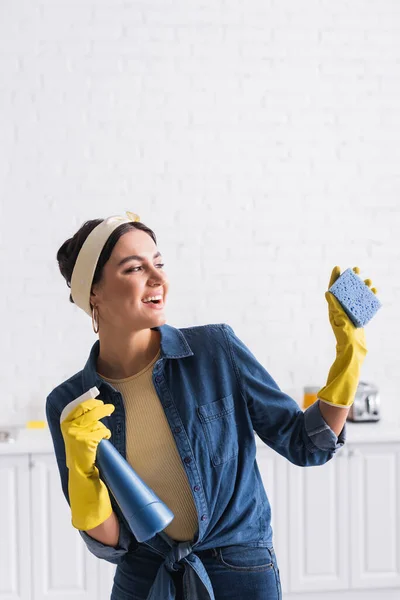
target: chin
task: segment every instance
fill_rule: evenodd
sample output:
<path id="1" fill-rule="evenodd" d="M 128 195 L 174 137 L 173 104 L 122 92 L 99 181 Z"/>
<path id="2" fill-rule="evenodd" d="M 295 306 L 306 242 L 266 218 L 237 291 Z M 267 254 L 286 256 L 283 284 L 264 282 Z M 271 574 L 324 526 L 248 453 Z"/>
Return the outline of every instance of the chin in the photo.
<path id="1" fill-rule="evenodd" d="M 147 315 L 147 320 L 151 322 L 158 323 L 156 324 L 162 323 L 166 321 L 166 314 L 164 310 L 157 313 L 151 315 Z"/>
<path id="2" fill-rule="evenodd" d="M 161 325 L 165 324 L 167 319 L 165 314 L 162 314 L 164 315 L 160 315 L 157 319 L 154 319 L 157 325 Z"/>

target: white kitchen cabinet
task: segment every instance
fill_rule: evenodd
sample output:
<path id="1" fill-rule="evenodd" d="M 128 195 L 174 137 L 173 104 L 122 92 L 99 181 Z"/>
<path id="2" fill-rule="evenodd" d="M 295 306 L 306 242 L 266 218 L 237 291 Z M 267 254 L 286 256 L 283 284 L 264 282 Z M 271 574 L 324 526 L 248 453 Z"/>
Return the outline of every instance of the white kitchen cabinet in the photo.
<path id="1" fill-rule="evenodd" d="M 99 600 L 110 600 L 110 597 L 116 565 L 103 560 L 99 562 L 99 583 L 100 587 L 99 594 Z"/>
<path id="2" fill-rule="evenodd" d="M 400 431 L 388 433 L 377 426 L 349 427 L 347 444 L 331 461 L 320 467 L 296 467 L 263 444 L 257 441 L 257 462 L 271 504 L 274 541 L 285 600 L 380 600 L 400 598 Z M 60 481 L 49 434 L 42 433 L 42 441 L 36 451 L 27 440 L 19 446 L 0 446 L 0 600 L 109 600 L 115 566 L 97 559 L 88 552 L 82 539 L 71 525 L 69 508 L 62 493 Z"/>
<path id="3" fill-rule="evenodd" d="M 30 583 L 31 579 L 30 544 L 31 539 L 30 520 L 30 513 L 29 458 L 27 454 L 19 456 L 0 456 L 0 600 L 30 600 L 32 596 Z"/>
<path id="4" fill-rule="evenodd" d="M 0 600 L 83 600 L 98 599 L 99 580 L 97 559 L 87 551 L 85 545 L 78 532 L 71 526 L 69 509 L 61 490 L 59 475 L 54 455 L 50 454 L 41 454 L 29 455 L 0 455 L 0 480 L 1 484 L 0 505 L 0 528 L 1 534 L 0 557 Z"/>
<path id="5" fill-rule="evenodd" d="M 31 457 L 31 495 L 32 517 L 31 527 L 32 535 L 32 561 L 32 600 L 56 600 L 74 598 L 74 600 L 90 600 L 99 597 L 98 572 L 98 559 L 88 552 L 80 535 L 71 525 L 70 511 L 61 489 L 59 474 L 54 455 L 44 454 L 36 454 Z"/>
<path id="6" fill-rule="evenodd" d="M 283 593 L 287 592 L 287 585 L 289 568 L 288 563 L 288 546 L 286 542 L 288 533 L 288 523 L 287 519 L 288 503 L 288 484 L 287 477 L 288 461 L 281 456 L 264 445 L 257 448 L 257 462 L 261 476 L 271 507 L 271 523 L 273 531 L 273 543 L 278 563 Z"/>
<path id="7" fill-rule="evenodd" d="M 275 542 L 285 600 L 313 598 L 317 600 L 340 598 L 400 598 L 400 442 L 380 443 L 372 440 L 371 443 L 347 443 L 331 461 L 319 467 L 298 467 L 286 461 L 282 464 L 282 458 L 265 446 L 258 448 L 258 461 L 267 493 L 271 501 Z"/>
<path id="8" fill-rule="evenodd" d="M 331 591 L 348 589 L 349 583 L 349 566 L 351 562 L 349 547 L 349 491 L 348 462 L 345 449 L 341 449 L 334 458 L 324 465 L 311 467 L 299 467 L 290 463 L 288 467 L 289 483 L 288 489 L 289 555 L 289 588 L 291 592 Z"/>
<path id="9" fill-rule="evenodd" d="M 350 483 L 349 481 L 351 531 L 351 549 L 352 563 L 350 584 L 354 588 L 398 588 L 400 598 L 400 444 L 361 444 L 349 450 Z"/>

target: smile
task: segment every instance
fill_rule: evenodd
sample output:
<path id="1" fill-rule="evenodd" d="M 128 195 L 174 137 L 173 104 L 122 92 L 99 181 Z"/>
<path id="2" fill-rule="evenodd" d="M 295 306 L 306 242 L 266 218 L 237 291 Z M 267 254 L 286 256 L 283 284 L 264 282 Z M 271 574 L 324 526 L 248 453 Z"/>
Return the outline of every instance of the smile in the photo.
<path id="1" fill-rule="evenodd" d="M 164 300 L 162 296 L 158 296 L 154 298 L 156 299 L 150 300 L 151 299 L 142 300 L 142 303 L 148 308 L 154 310 L 162 310 L 164 307 Z"/>
<path id="2" fill-rule="evenodd" d="M 154 302 L 152 303 L 157 303 L 163 300 L 163 296 L 160 294 L 153 296 L 149 296 L 143 299 L 142 302 L 147 303 Z"/>

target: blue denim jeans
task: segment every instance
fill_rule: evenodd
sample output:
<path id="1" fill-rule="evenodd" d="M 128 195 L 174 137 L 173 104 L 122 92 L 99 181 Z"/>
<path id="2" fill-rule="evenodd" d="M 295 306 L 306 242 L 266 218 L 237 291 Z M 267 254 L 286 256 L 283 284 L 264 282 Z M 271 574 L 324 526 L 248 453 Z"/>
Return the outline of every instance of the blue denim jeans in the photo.
<path id="1" fill-rule="evenodd" d="M 212 584 L 216 600 L 242 600 L 247 597 L 256 600 L 281 600 L 282 596 L 278 565 L 273 548 L 241 546 L 237 545 L 197 552 L 204 565 Z M 118 565 L 111 596 L 111 600 L 146 600 L 158 569 L 163 559 L 147 549 L 145 545 L 140 544 L 136 550 L 128 553 L 124 561 Z M 173 574 L 176 590 L 176 600 L 183 600 L 184 573 L 183 566 L 181 571 L 177 571 Z"/>

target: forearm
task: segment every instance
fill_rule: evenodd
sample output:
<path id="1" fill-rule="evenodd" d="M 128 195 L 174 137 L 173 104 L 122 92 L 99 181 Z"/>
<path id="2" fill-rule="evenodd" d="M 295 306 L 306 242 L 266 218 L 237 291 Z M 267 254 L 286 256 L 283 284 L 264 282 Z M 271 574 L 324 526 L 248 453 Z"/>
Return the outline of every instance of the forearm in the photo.
<path id="1" fill-rule="evenodd" d="M 115 547 L 118 545 L 119 535 L 120 529 L 118 519 L 114 511 L 104 522 L 97 526 L 93 528 L 85 531 L 87 534 L 96 540 L 106 545 Z"/>
<path id="2" fill-rule="evenodd" d="M 342 430 L 347 418 L 348 413 L 350 408 L 349 406 L 344 407 L 339 405 L 336 406 L 330 405 L 322 401 L 319 401 L 319 406 L 322 416 L 325 421 L 334 432 L 338 436 Z"/>

